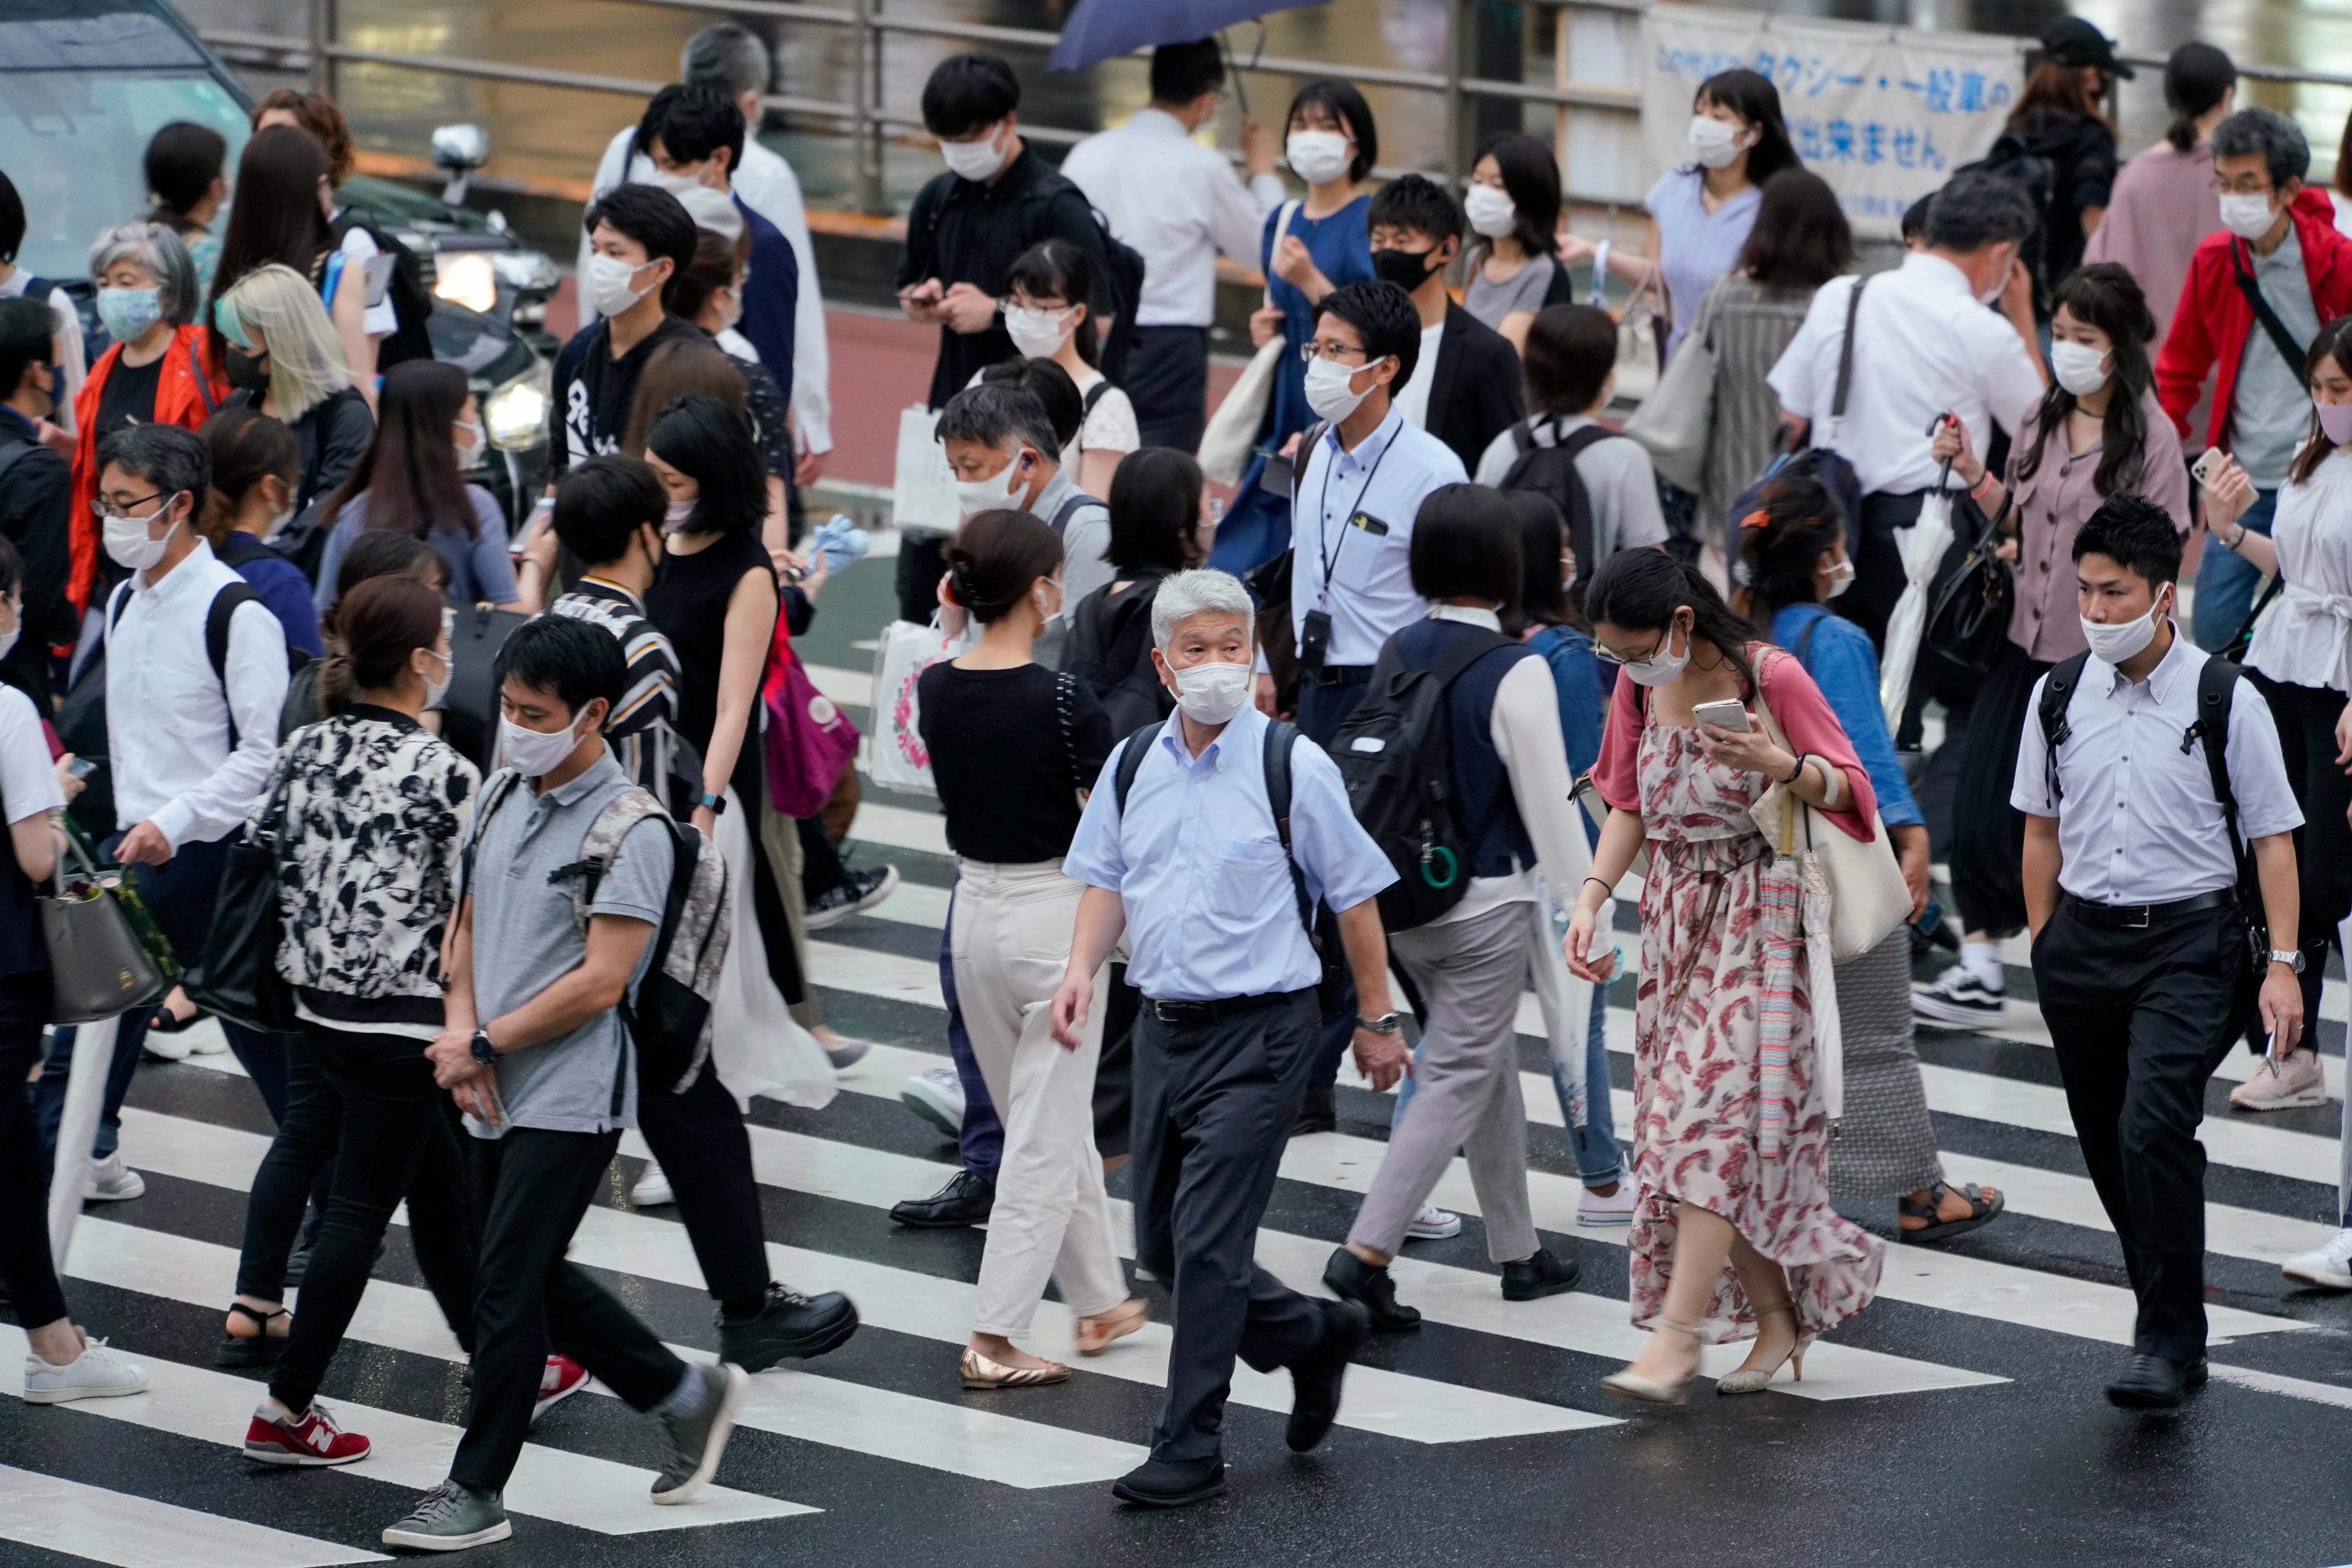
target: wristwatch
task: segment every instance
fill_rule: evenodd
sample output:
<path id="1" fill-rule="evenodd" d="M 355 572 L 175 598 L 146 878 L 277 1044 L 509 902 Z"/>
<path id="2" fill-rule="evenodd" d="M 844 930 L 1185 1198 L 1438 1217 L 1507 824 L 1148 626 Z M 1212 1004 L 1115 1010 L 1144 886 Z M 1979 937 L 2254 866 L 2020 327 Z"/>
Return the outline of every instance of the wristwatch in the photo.
<path id="1" fill-rule="evenodd" d="M 2299 950 L 2288 950 L 2272 949 L 2268 953 L 2268 962 L 2286 966 L 2298 975 L 2305 971 L 2305 956 Z"/>
<path id="2" fill-rule="evenodd" d="M 1392 1035 L 1401 1032 L 1404 1016 L 1392 1010 L 1374 1019 L 1368 1019 L 1359 1016 L 1355 1021 L 1359 1028 L 1377 1034 Z"/>
<path id="3" fill-rule="evenodd" d="M 722 793 L 713 793 L 706 791 L 698 798 L 698 806 L 711 810 L 715 815 L 723 815 L 727 806 L 726 799 Z"/>
<path id="4" fill-rule="evenodd" d="M 471 1036 L 470 1051 L 475 1061 L 485 1065 L 495 1065 L 497 1054 L 486 1030 L 478 1027 Z"/>

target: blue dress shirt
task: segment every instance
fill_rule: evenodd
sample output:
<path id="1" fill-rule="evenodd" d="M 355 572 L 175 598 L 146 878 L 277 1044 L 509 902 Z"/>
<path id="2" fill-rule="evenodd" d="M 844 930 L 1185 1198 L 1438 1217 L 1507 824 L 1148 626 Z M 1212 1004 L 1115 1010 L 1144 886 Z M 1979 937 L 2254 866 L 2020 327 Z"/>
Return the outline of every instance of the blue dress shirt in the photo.
<path id="1" fill-rule="evenodd" d="M 1307 988 L 1320 978 L 1320 963 L 1300 919 L 1285 853 L 1266 797 L 1262 757 L 1267 719 L 1246 706 L 1196 758 L 1182 744 L 1181 721 L 1171 717 L 1137 775 L 1122 820 L 1113 784 L 1125 741 L 1113 750 L 1087 802 L 1063 867 L 1066 876 L 1122 895 L 1130 939 L 1128 981 L 1157 1000 L 1215 1000 Z M 1342 911 L 1373 896 L 1396 879 L 1391 864 L 1353 817 L 1338 768 L 1321 748 L 1301 737 L 1293 749 L 1292 839 L 1310 894 Z"/>
<path id="2" fill-rule="evenodd" d="M 1303 629 L 1305 615 L 1319 606 L 1331 614 L 1333 625 L 1326 662 L 1328 666 L 1370 666 L 1388 637 L 1426 617 L 1431 605 L 1412 589 L 1409 563 L 1412 536 L 1419 507 L 1431 492 L 1445 485 L 1467 482 L 1461 458 L 1434 436 L 1406 423 L 1394 409 L 1353 452 L 1341 451 L 1336 426 L 1328 431 L 1307 457 L 1293 501 L 1296 540 L 1292 580 L 1294 630 Z"/>

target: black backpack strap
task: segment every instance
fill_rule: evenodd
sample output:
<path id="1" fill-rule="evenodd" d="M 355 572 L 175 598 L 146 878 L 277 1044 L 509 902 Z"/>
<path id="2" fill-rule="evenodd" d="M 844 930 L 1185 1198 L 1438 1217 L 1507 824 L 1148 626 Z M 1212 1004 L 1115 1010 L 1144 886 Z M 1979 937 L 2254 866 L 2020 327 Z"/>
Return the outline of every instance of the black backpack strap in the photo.
<path id="1" fill-rule="evenodd" d="M 469 896 L 474 893 L 473 869 L 477 846 L 489 821 L 520 780 L 520 775 L 511 768 L 505 768 L 493 774 L 478 801 L 470 829 L 461 852 L 460 898 Z"/>
<path id="2" fill-rule="evenodd" d="M 1082 403 L 1082 417 L 1090 416 L 1100 399 L 1113 388 L 1110 382 L 1107 377 L 1097 382 L 1084 396 Z"/>
<path id="3" fill-rule="evenodd" d="M 2047 787 L 2053 805 L 2063 798 L 2058 771 L 2058 750 L 2072 733 L 2068 715 L 2072 698 L 2090 658 L 2087 651 L 2075 654 L 2055 665 L 2045 677 L 2037 714 L 2044 738 Z"/>
<path id="4" fill-rule="evenodd" d="M 1081 491 L 1074 491 L 1056 508 L 1049 523 L 1057 538 L 1063 537 L 1068 521 L 1077 509 L 1087 506 L 1105 507 L 1103 502 Z"/>
<path id="5" fill-rule="evenodd" d="M 2201 742 L 2214 793 L 2222 810 L 2231 852 L 2238 867 L 2238 889 L 2242 899 L 2259 900 L 2258 878 L 2251 851 L 2241 834 L 2238 807 L 2228 772 L 2226 756 L 2228 733 L 2237 683 L 2242 673 L 2241 666 L 2225 659 L 2211 657 L 2200 668 L 2196 716 L 2184 731 L 2181 746 L 2184 755 L 2191 745 Z"/>
<path id="6" fill-rule="evenodd" d="M 1311 942 L 1319 953 L 1322 946 L 1317 929 L 1314 901 L 1296 856 L 1291 828 L 1292 784 L 1292 753 L 1299 733 L 1294 725 L 1278 719 L 1268 721 L 1264 740 L 1263 767 L 1270 811 L 1286 855 L 1298 915 Z"/>
<path id="7" fill-rule="evenodd" d="M 185 349 L 193 376 L 208 418 L 218 412 L 219 403 L 197 351 L 196 344 L 199 340 L 196 335 L 192 335 L 186 341 Z"/>
<path id="8" fill-rule="evenodd" d="M 1857 279 L 1850 292 L 1831 414 L 1832 422 L 1842 420 L 1845 412 L 1853 369 L 1855 331 L 1860 302 L 1869 278 L 1865 277 Z"/>
<path id="9" fill-rule="evenodd" d="M 1612 438 L 1623 438 L 1619 432 L 1613 431 L 1596 421 L 1567 434 L 1556 444 L 1556 448 L 1572 461 L 1583 452 L 1601 441 Z"/>
<path id="10" fill-rule="evenodd" d="M 265 603 L 250 584 L 241 580 L 222 588 L 214 597 L 206 614 L 205 637 L 207 658 L 221 690 L 228 714 L 229 747 L 232 753 L 238 746 L 238 732 L 230 696 L 226 674 L 232 621 L 236 610 L 247 603 L 261 604 Z"/>
<path id="11" fill-rule="evenodd" d="M 1156 721 L 1136 730 L 1126 738 L 1114 776 L 1114 799 L 1122 817 L 1136 778 L 1163 727 L 1163 721 Z"/>
<path id="12" fill-rule="evenodd" d="M 1512 440 L 1515 455 L 1523 456 L 1533 449 L 1532 419 L 1523 419 L 1509 427 L 1508 433 Z"/>
<path id="13" fill-rule="evenodd" d="M 2237 286 L 2276 349 L 2290 368 L 2299 371 L 2305 360 L 2308 346 L 2297 344 L 2292 334 L 2261 291 L 2257 280 L 2246 266 L 2240 247 L 2247 243 L 2233 236 L 2230 247 Z"/>

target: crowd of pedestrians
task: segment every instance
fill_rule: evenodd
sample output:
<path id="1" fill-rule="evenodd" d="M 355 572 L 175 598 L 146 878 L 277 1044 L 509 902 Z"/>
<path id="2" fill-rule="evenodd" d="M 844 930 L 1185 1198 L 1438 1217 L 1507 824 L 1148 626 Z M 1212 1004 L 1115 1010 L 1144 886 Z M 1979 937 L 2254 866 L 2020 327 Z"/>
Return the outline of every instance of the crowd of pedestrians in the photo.
<path id="1" fill-rule="evenodd" d="M 890 1210 L 907 1227 L 988 1226 L 960 1383 L 1002 1392 L 1065 1382 L 1071 1367 L 1027 1346 L 1050 1283 L 1091 1358 L 1145 1326 L 1105 1178 L 1127 1171 L 1137 1267 L 1171 1302 L 1166 1401 L 1120 1500 L 1177 1507 L 1226 1488 L 1221 1431 L 1235 1362 L 1292 1375 L 1291 1448 L 1322 1441 L 1365 1339 L 1421 1325 L 1393 1261 L 1463 1223 L 1431 1199 L 1462 1153 L 1507 1302 L 1570 1291 L 1580 1269 L 1535 1228 L 1517 1020 L 1532 988 L 1589 1226 L 1625 1227 L 1638 1356 L 1604 1386 L 1632 1400 L 1683 1403 L 1709 1343 L 1749 1344 L 1717 1392 L 1759 1392 L 1876 1296 L 1887 1245 L 1832 1200 L 1895 1199 L 1899 1239 L 1934 1245 L 2000 1218 L 2001 1191 L 1945 1180 L 1914 1024 L 1996 1028 L 2010 1009 L 2001 943 L 2021 932 L 2078 1136 L 2140 1304 L 2116 1405 L 2170 1407 L 2203 1380 L 2203 1085 L 2242 1040 L 2266 1062 L 2230 1100 L 2247 1113 L 2321 1103 L 2319 980 L 2352 903 L 2352 201 L 2316 187 L 2294 122 L 2235 102 L 2228 57 L 2191 44 L 2167 66 L 2168 138 L 2124 164 L 2101 104 L 2124 66 L 2097 29 L 2070 17 L 2049 28 L 2000 141 L 1909 214 L 1900 261 L 1865 275 L 1835 193 L 1798 161 L 1773 83 L 1746 69 L 1708 78 L 1638 248 L 1575 234 L 1552 148 L 1520 133 L 1488 139 L 1460 191 L 1412 172 L 1374 184 L 1379 128 L 1353 84 L 1306 82 L 1274 131 L 1244 118 L 1242 171 L 1200 143 L 1226 81 L 1213 40 L 1158 49 L 1146 109 L 1050 162 L 1023 135 L 1015 72 L 982 51 L 941 61 L 920 95 L 942 162 L 908 214 L 897 297 L 940 340 L 927 396 L 961 518 L 898 540 L 897 615 L 938 635 L 907 706 L 956 866 L 938 961 L 949 1057 L 901 1097 L 961 1144 L 953 1179 Z M 135 1394 L 147 1374 L 72 1324 L 38 1219 L 80 1031 L 53 1021 L 37 898 L 76 855 L 114 862 L 187 976 L 120 1018 L 82 1190 L 100 1202 L 141 1194 L 121 1111 L 142 1055 L 186 1055 L 208 1006 L 276 1128 L 253 1186 L 218 1359 L 268 1375 L 243 1452 L 271 1465 L 341 1466 L 373 1451 L 316 1397 L 402 1204 L 427 1288 L 470 1364 L 465 1428 L 445 1482 L 383 1533 L 390 1546 L 456 1551 L 509 1534 L 503 1494 L 533 1420 L 596 1377 L 659 1431 L 658 1505 L 709 1484 L 753 1374 L 844 1344 L 857 1308 L 772 1277 L 746 1113 L 755 1096 L 820 1109 L 870 1046 L 824 1024 L 808 934 L 892 896 L 896 868 L 844 863 L 858 772 L 798 744 L 789 695 L 835 554 L 802 513 L 833 444 L 824 310 L 798 177 L 757 135 L 772 68 L 756 34 L 720 24 L 605 152 L 581 227 L 580 328 L 554 361 L 546 494 L 501 503 L 473 387 L 370 282 L 400 243 L 341 198 L 353 152 L 331 99 L 272 93 L 237 158 L 199 126 L 165 126 L 146 153 L 154 209 L 94 237 L 95 333 L 62 289 L 0 265 L 0 1065 L 32 1082 L 0 1111 L 0 1271 L 28 1335 L 27 1398 Z M 677 1207 L 715 1307 L 718 1362 L 685 1361 L 565 1252 L 628 1131 L 651 1149 L 631 1201 Z M 1313 1299 L 1253 1261 L 1287 1141 L 1338 1130 L 1346 1069 L 1394 1101 L 1384 1155 Z M 1254 404 L 1210 413 L 1208 350 L 1220 256 L 1263 273 Z M 1620 418 L 1633 317 L 1709 415 L 1692 451 Z M 273 1007 L 218 988 L 249 895 L 267 907 Z M 1633 1001 L 1633 1123 L 1617 1137 L 1605 1027 L 1609 988 Z M 2352 1228 L 2288 1273 L 2352 1291 Z M 1948 517 L 1958 542 L 1924 582 L 1908 543 Z M 1953 925 L 1958 959 L 1918 988 L 1912 968 Z M 0 179 L 0 257 L 22 239 L 23 206 Z M 1211 455 L 1230 415 L 1248 454 Z"/>

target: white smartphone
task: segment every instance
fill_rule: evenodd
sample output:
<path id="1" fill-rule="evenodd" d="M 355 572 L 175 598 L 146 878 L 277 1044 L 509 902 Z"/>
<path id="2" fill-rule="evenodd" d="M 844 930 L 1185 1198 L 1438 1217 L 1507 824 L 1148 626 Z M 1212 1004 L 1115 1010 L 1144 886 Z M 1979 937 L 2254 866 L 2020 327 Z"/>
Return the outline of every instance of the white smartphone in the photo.
<path id="1" fill-rule="evenodd" d="M 2200 487 L 2210 486 L 2215 476 L 2229 459 L 2229 454 L 2220 447 L 2210 447 L 2191 465 L 2191 476 Z"/>
<path id="2" fill-rule="evenodd" d="M 1741 703 L 1736 699 L 1725 699 L 1695 705 L 1693 710 L 1695 721 L 1701 725 L 1713 725 L 1727 730 L 1742 733 L 1748 732 L 1751 727 L 1748 713 Z"/>

